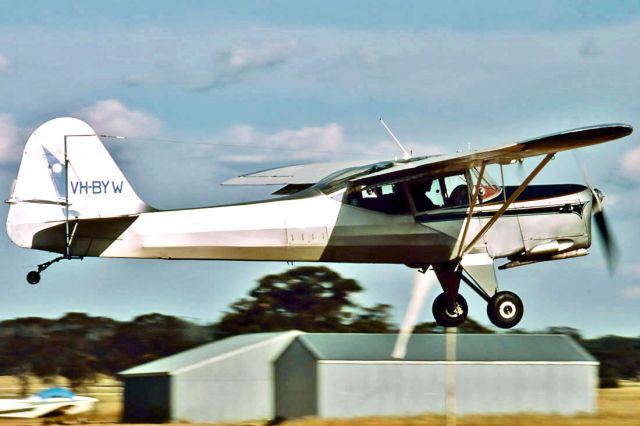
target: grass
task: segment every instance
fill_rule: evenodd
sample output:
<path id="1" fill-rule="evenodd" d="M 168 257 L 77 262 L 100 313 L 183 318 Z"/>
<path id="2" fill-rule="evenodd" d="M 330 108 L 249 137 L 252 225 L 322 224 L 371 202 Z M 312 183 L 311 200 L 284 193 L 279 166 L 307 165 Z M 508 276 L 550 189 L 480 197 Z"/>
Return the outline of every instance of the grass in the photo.
<path id="1" fill-rule="evenodd" d="M 617 426 L 640 425 L 640 383 L 632 382 L 626 382 L 621 388 L 613 389 L 598 389 L 598 413 L 572 416 L 530 414 L 526 413 L 506 415 L 485 415 L 461 416 L 456 419 L 457 426 L 505 426 L 510 425 L 533 426 L 553 426 L 557 425 L 572 426 L 595 426 L 606 425 Z M 423 426 L 448 425 L 445 416 L 429 415 L 410 417 L 378 417 L 351 419 L 304 419 L 287 422 L 283 425 L 292 426 Z"/>
<path id="2" fill-rule="evenodd" d="M 598 413 L 591 415 L 564 416 L 556 415 L 522 414 L 482 416 L 478 415 L 458 417 L 455 425 L 460 426 L 506 426 L 515 424 L 525 426 L 561 426 L 640 425 L 640 382 L 624 382 L 619 389 L 598 389 Z M 423 415 L 411 417 L 378 417 L 347 419 L 331 419 L 309 418 L 287 421 L 283 426 L 443 426 L 447 425 L 447 419 L 441 415 Z M 100 399 L 95 412 L 83 416 L 90 424 L 117 425 L 122 407 L 120 383 L 110 378 L 104 377 L 95 383 L 88 386 L 83 395 L 95 396 Z M 15 397 L 18 390 L 18 381 L 10 377 L 0 377 L 0 395 L 5 398 Z M 0 426 L 30 426 L 47 424 L 45 419 L 0 419 Z M 31 390 L 35 391 L 51 386 L 32 379 Z M 59 379 L 53 384 L 61 386 L 67 385 L 63 379 Z M 244 425 L 265 425 L 261 422 L 248 422 Z M 74 424 L 72 421 L 65 424 Z"/>

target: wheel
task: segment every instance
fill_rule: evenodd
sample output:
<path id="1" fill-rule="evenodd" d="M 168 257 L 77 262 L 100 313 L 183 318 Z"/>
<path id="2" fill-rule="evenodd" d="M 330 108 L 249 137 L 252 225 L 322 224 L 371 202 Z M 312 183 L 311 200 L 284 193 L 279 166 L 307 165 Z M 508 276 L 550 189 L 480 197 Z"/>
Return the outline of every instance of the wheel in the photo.
<path id="1" fill-rule="evenodd" d="M 522 318 L 524 311 L 522 300 L 514 293 L 506 291 L 500 291 L 493 295 L 487 305 L 487 313 L 491 322 L 498 327 L 507 329 L 516 326 Z"/>
<path id="2" fill-rule="evenodd" d="M 451 313 L 447 308 L 447 302 L 445 293 L 442 293 L 437 296 L 433 303 L 432 312 L 435 319 L 438 324 L 444 327 L 456 327 L 462 324 L 466 319 L 468 312 L 468 306 L 466 301 L 462 295 L 458 294 L 456 302 L 456 307 L 455 312 Z"/>
<path id="3" fill-rule="evenodd" d="M 41 278 L 40 273 L 36 271 L 30 271 L 27 275 L 26 280 L 27 278 L 28 283 L 32 285 L 35 285 L 39 283 Z"/>

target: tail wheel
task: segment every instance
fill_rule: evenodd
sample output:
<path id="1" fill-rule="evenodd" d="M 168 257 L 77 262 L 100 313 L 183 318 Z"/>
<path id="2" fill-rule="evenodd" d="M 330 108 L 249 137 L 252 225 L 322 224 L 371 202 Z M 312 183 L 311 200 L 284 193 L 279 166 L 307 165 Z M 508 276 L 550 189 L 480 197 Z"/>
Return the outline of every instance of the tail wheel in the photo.
<path id="1" fill-rule="evenodd" d="M 495 326 L 506 329 L 512 328 L 518 324 L 522 318 L 524 311 L 522 300 L 514 293 L 506 291 L 501 291 L 493 295 L 489 301 L 487 307 L 487 314 L 490 320 Z"/>
<path id="2" fill-rule="evenodd" d="M 27 280 L 29 284 L 34 285 L 38 284 L 41 278 L 40 275 L 40 273 L 36 271 L 30 271 L 27 275 Z"/>
<path id="3" fill-rule="evenodd" d="M 462 295 L 457 294 L 456 307 L 453 312 L 450 312 L 448 308 L 445 293 L 442 293 L 437 296 L 433 303 L 432 310 L 433 316 L 438 324 L 444 327 L 456 327 L 462 324 L 466 319 L 468 312 L 468 306 L 466 301 Z"/>

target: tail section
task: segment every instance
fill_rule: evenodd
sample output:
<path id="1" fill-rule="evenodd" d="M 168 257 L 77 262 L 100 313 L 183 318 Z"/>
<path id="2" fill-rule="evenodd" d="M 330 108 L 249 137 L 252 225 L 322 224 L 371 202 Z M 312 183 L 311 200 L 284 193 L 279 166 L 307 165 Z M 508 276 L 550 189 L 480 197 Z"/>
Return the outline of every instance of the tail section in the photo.
<path id="1" fill-rule="evenodd" d="M 7 231 L 13 242 L 22 247 L 35 248 L 34 237 L 39 232 L 54 227 L 59 228 L 67 222 L 89 219 L 130 217 L 151 209 L 139 198 L 92 128 L 82 120 L 66 117 L 54 119 L 43 124 L 31 135 L 25 147 L 17 178 L 7 201 L 10 205 L 7 223 Z"/>

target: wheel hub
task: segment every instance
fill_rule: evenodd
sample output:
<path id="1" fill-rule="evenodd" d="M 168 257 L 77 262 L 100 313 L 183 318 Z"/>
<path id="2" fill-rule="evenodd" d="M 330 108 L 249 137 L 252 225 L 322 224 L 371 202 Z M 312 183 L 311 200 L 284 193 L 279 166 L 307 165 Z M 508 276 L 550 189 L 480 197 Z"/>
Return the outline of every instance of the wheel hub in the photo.
<path id="1" fill-rule="evenodd" d="M 466 301 L 462 295 L 458 295 L 457 298 L 454 309 L 450 310 L 448 306 L 448 302 L 445 293 L 441 293 L 434 301 L 432 308 L 432 312 L 437 323 L 444 327 L 456 327 L 463 323 L 467 316 L 468 308 Z"/>
<path id="2" fill-rule="evenodd" d="M 502 317 L 506 319 L 512 319 L 517 313 L 517 309 L 514 303 L 510 301 L 506 301 L 501 304 L 499 308 L 499 312 Z"/>
<path id="3" fill-rule="evenodd" d="M 446 315 L 452 318 L 457 318 L 461 315 L 463 314 L 463 310 L 460 305 L 461 304 L 456 303 L 455 309 L 454 309 L 453 313 L 448 310 L 448 308 L 444 308 L 446 309 L 444 310 Z"/>

